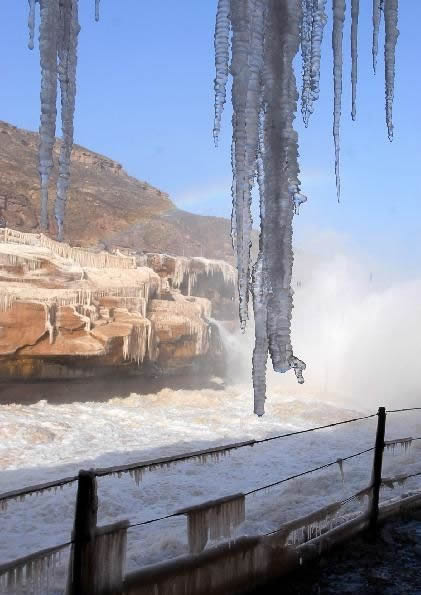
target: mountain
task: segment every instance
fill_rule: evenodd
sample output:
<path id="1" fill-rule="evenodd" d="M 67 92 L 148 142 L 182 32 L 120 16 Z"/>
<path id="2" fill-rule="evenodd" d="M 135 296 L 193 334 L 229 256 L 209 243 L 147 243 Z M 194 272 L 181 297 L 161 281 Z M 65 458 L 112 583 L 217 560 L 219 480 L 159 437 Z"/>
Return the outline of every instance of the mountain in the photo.
<path id="1" fill-rule="evenodd" d="M 66 212 L 64 240 L 70 244 L 86 247 L 131 249 L 140 252 L 157 252 L 185 256 L 200 256 L 234 262 L 230 233 L 230 224 L 227 219 L 196 215 L 177 209 L 167 194 L 145 182 L 129 176 L 120 164 L 106 157 L 75 144 L 72 156 L 70 193 Z M 40 197 L 37 166 L 38 134 L 26 131 L 0 121 L 0 211 L 10 228 L 27 232 L 37 232 L 39 223 Z M 50 220 L 52 227 L 51 234 L 55 237 L 53 209 L 57 171 L 55 166 L 51 177 L 50 192 Z M 57 166 L 61 140 L 57 140 L 53 159 Z"/>

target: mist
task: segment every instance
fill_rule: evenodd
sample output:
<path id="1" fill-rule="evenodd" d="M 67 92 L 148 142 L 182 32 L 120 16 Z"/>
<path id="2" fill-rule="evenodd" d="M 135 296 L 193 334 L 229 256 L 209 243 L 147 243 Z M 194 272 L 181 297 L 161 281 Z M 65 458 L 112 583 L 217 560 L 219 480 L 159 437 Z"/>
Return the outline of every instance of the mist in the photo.
<path id="1" fill-rule="evenodd" d="M 328 401 L 337 404 L 373 410 L 379 406 L 394 407 L 419 405 L 419 355 L 421 351 L 421 278 L 403 279 L 399 272 L 386 270 L 383 263 L 377 263 L 350 245 L 346 238 L 334 233 L 319 231 L 307 236 L 307 240 L 295 248 L 293 287 L 295 291 L 292 330 L 294 352 L 307 363 L 304 385 L 297 385 L 293 372 L 280 375 L 273 372 L 268 361 L 268 400 L 274 392 L 290 396 Z M 250 382 L 253 341 L 253 320 L 245 335 L 223 336 L 227 349 L 229 379 L 234 382 Z"/>

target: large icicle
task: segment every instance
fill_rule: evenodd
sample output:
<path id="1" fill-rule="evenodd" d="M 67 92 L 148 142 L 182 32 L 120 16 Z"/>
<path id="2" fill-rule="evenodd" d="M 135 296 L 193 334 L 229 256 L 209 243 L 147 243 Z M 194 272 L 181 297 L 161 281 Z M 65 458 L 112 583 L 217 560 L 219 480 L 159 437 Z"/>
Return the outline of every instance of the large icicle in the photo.
<path id="1" fill-rule="evenodd" d="M 382 9 L 383 9 L 383 0 L 373 0 L 373 14 L 372 18 L 373 22 L 373 37 L 372 46 L 373 68 L 375 74 L 376 72 L 377 61 L 378 51 L 378 40 Z"/>
<path id="2" fill-rule="evenodd" d="M 37 0 L 28 0 L 29 8 L 28 22 L 29 36 L 28 46 L 31 51 L 34 47 L 35 20 L 35 5 Z"/>
<path id="3" fill-rule="evenodd" d="M 356 102 L 357 80 L 358 45 L 358 30 L 359 8 L 359 0 L 351 0 L 351 16 L 352 20 L 351 27 L 351 50 L 352 68 L 351 73 L 352 95 L 352 107 L 351 116 L 354 121 L 356 118 Z"/>
<path id="4" fill-rule="evenodd" d="M 78 0 L 63 0 L 60 4 L 60 30 L 58 44 L 58 54 L 59 62 L 58 71 L 61 93 L 61 112 L 63 137 L 59 160 L 59 175 L 57 183 L 57 193 L 55 207 L 55 215 L 58 231 L 58 239 L 62 240 L 64 215 L 70 176 L 70 160 L 73 143 L 73 135 L 74 129 L 73 122 L 75 106 L 76 86 L 77 46 L 77 40 L 80 29 L 78 18 Z"/>
<path id="5" fill-rule="evenodd" d="M 399 34 L 397 26 L 398 22 L 398 0 L 384 0 L 385 37 L 385 87 L 386 109 L 386 120 L 389 140 L 393 141 L 393 125 L 392 116 L 394 93 L 395 67 L 395 53 L 396 45 Z"/>
<path id="6" fill-rule="evenodd" d="M 57 91 L 57 52 L 58 6 L 57 0 L 40 0 L 40 15 L 41 19 L 39 39 L 41 71 L 41 112 L 39 158 L 39 171 L 41 183 L 41 228 L 48 229 L 48 189 L 49 179 L 53 163 L 53 150 L 55 139 L 56 119 L 57 111 L 56 107 Z"/>
<path id="7" fill-rule="evenodd" d="M 335 150 L 335 169 L 336 185 L 338 201 L 340 200 L 340 132 L 341 100 L 342 92 L 342 68 L 343 54 L 342 50 L 343 36 L 343 30 L 345 18 L 345 13 L 346 7 L 345 0 L 333 0 L 333 27 L 332 38 L 333 60 L 334 96 L 334 114 L 333 131 Z"/>
<path id="8" fill-rule="evenodd" d="M 240 318 L 243 329 L 247 320 L 249 291 L 251 219 L 250 210 L 251 190 L 257 174 L 260 193 L 260 228 L 259 255 L 253 269 L 253 300 L 255 324 L 255 347 L 253 357 L 253 379 L 256 414 L 264 414 L 267 353 L 271 355 L 274 371 L 283 372 L 293 368 L 300 384 L 305 364 L 293 355 L 290 332 L 293 297 L 291 278 L 293 261 L 292 242 L 292 219 L 306 198 L 300 191 L 297 134 L 293 129 L 298 97 L 293 67 L 293 61 L 301 43 L 303 61 L 302 112 L 306 126 L 313 109 L 313 105 L 319 96 L 321 46 L 326 20 L 326 0 L 233 0 L 229 3 L 220 0 L 218 4 L 217 30 L 221 29 L 221 35 L 215 37 L 217 76 L 215 88 L 217 94 L 215 129 L 219 133 L 220 115 L 225 96 L 227 54 L 229 50 L 229 21 L 233 30 L 231 71 L 233 78 L 233 139 L 231 156 L 233 172 L 233 201 L 232 234 L 239 276 Z M 333 131 L 335 150 L 335 171 L 337 194 L 340 200 L 340 127 L 342 90 L 343 32 L 346 9 L 345 0 L 332 0 L 333 12 L 332 47 L 333 51 L 334 103 Z M 397 0 L 384 0 L 388 23 L 386 54 L 386 107 L 389 136 L 392 132 L 392 113 L 394 62 L 394 49 L 397 37 Z M 356 118 L 359 0 L 351 0 L 352 118 Z M 378 30 L 377 18 L 382 10 L 383 0 L 374 4 L 374 23 Z"/>
<path id="9" fill-rule="evenodd" d="M 226 99 L 226 86 L 228 75 L 229 51 L 230 21 L 230 0 L 219 0 L 217 10 L 214 41 L 216 76 L 214 81 L 215 99 L 215 113 L 213 133 L 215 144 L 217 144 L 220 130 L 222 113 Z"/>
<path id="10" fill-rule="evenodd" d="M 261 223 L 263 267 L 267 269 L 268 279 L 271 289 L 267 304 L 267 330 L 270 353 L 274 370 L 282 373 L 294 367 L 298 380 L 302 382 L 302 374 L 305 364 L 293 356 L 290 335 L 292 300 L 291 278 L 293 261 L 292 246 L 292 221 L 294 213 L 294 194 L 299 192 L 298 171 L 298 151 L 297 134 L 293 129 L 292 125 L 296 110 L 298 97 L 293 69 L 293 60 L 299 48 L 299 28 L 300 8 L 297 0 L 280 3 L 275 0 L 270 0 L 265 43 L 266 58 L 263 75 L 265 112 L 264 127 L 264 153 L 263 157 L 265 197 L 264 217 Z"/>
<path id="11" fill-rule="evenodd" d="M 237 259 L 239 294 L 239 312 L 242 331 L 244 330 L 248 317 L 251 233 L 252 223 L 250 206 L 251 202 L 251 190 L 249 182 L 247 140 L 248 127 L 247 122 L 247 106 L 250 75 L 249 60 L 251 33 L 251 21 L 255 0 L 231 0 L 232 50 L 231 73 L 233 77 L 232 92 L 233 116 L 233 143 L 232 154 L 234 177 L 233 188 L 232 237 Z"/>

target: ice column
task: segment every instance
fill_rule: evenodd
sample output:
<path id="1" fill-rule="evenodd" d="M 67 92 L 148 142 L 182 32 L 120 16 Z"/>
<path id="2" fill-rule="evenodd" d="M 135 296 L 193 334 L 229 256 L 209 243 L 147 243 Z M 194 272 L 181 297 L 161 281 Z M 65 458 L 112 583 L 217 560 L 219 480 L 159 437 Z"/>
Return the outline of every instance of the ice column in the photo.
<path id="1" fill-rule="evenodd" d="M 398 22 L 398 0 L 384 0 L 385 37 L 385 87 L 386 109 L 386 120 L 389 140 L 393 141 L 393 129 L 392 114 L 394 94 L 395 64 L 395 50 L 399 33 L 397 26 Z"/>
<path id="2" fill-rule="evenodd" d="M 351 116 L 354 121 L 356 118 L 356 101 L 357 79 L 358 44 L 358 30 L 359 8 L 359 0 L 352 0 L 351 9 L 351 16 L 352 20 L 351 27 L 351 52 L 352 68 L 351 73 L 352 95 L 352 107 Z"/>
<path id="3" fill-rule="evenodd" d="M 342 85 L 342 62 L 343 58 L 342 53 L 343 31 L 345 16 L 345 8 L 346 10 L 345 0 L 333 0 L 333 27 L 332 38 L 333 60 L 334 96 L 334 114 L 333 131 L 335 150 L 335 169 L 336 185 L 338 201 L 340 200 L 340 165 L 339 161 L 340 149 L 340 125 L 341 107 Z"/>
<path id="4" fill-rule="evenodd" d="M 41 185 L 41 226 L 44 230 L 48 228 L 48 187 L 51 170 L 53 166 L 53 149 L 55 140 L 56 118 L 57 112 L 56 108 L 57 90 L 57 53 L 58 9 L 59 3 L 55 0 L 40 0 L 40 17 L 41 17 L 39 38 L 41 73 L 41 109 L 39 159 L 39 170 Z"/>
<path id="5" fill-rule="evenodd" d="M 215 114 L 213 135 L 214 135 L 215 144 L 217 144 L 220 130 L 221 120 L 223 110 L 226 99 L 226 86 L 228 75 L 229 51 L 230 19 L 230 0 L 219 0 L 217 10 L 214 41 L 216 76 L 214 81 L 215 99 Z"/>
<path id="6" fill-rule="evenodd" d="M 60 24 L 58 46 L 58 74 L 61 92 L 61 107 L 62 129 L 63 138 L 59 158 L 59 175 L 57 183 L 57 193 L 55 205 L 55 215 L 58 231 L 58 239 L 62 240 L 65 208 L 70 178 L 70 160 L 73 143 L 73 137 L 74 127 L 73 123 L 75 106 L 76 86 L 77 46 L 77 41 L 80 28 L 78 18 L 78 0 L 64 0 L 60 5 Z"/>
<path id="7" fill-rule="evenodd" d="M 381 14 L 383 7 L 383 0 L 373 0 L 373 18 L 372 16 L 373 24 L 373 39 L 372 46 L 373 68 L 375 74 L 376 72 L 377 61 L 378 49 L 378 41 L 380 24 L 381 18 Z"/>

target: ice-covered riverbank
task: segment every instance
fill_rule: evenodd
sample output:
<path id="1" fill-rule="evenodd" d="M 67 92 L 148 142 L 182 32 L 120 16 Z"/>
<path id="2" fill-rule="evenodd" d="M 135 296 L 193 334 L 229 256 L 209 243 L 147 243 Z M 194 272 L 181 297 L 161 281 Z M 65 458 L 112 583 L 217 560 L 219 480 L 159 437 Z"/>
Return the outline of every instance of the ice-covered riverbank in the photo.
<path id="1" fill-rule="evenodd" d="M 156 393 L 118 397 L 102 402 L 49 403 L 45 400 L 32 404 L 0 405 L 0 482 L 1 492 L 74 474 L 81 468 L 99 467 L 144 460 L 252 438 L 257 439 L 291 430 L 311 427 L 354 417 L 357 412 L 331 403 L 288 398 L 273 388 L 265 417 L 258 419 L 250 413 L 251 390 L 241 384 L 218 389 L 182 390 L 163 389 Z M 127 518 L 133 523 L 169 514 L 183 507 L 242 491 L 247 491 L 373 446 L 376 418 L 333 428 L 279 440 L 239 450 L 217 462 L 200 463 L 196 460 L 145 473 L 139 487 L 129 475 L 102 478 L 98 481 L 99 503 L 99 525 Z M 345 498 L 368 484 L 371 472 L 372 452 L 344 463 L 344 484 L 339 465 L 252 495 L 246 499 L 246 520 L 237 532 L 245 534 L 265 533 L 275 529 L 282 523 L 331 502 Z M 72 485 L 56 493 L 46 493 L 9 503 L 7 510 L 2 512 L 1 563 L 43 548 L 68 541 L 72 527 L 76 487 Z M 129 530 L 127 568 L 131 569 L 185 553 L 187 549 L 186 521 L 183 516 Z M 407 451 L 386 452 L 384 475 L 421 471 L 421 440 Z M 387 426 L 387 439 L 421 435 L 421 415 L 390 414 Z M 403 490 L 416 488 L 416 480 L 410 480 Z M 88 384 L 79 386 L 88 393 L 80 395 L 89 400 Z M 397 493 L 397 489 L 383 493 L 387 498 Z"/>

